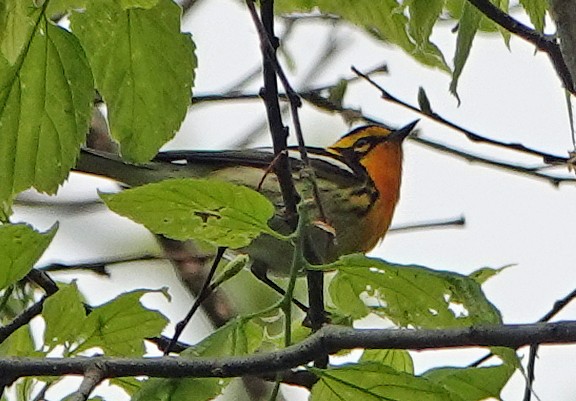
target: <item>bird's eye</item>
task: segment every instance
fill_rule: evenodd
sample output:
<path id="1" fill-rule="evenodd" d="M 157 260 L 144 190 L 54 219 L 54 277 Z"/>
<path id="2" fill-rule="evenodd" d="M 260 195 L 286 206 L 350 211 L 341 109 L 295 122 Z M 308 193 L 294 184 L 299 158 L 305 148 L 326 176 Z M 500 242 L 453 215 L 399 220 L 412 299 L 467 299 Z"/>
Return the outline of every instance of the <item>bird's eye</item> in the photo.
<path id="1" fill-rule="evenodd" d="M 360 152 L 366 152 L 371 148 L 372 144 L 369 138 L 365 137 L 359 139 L 355 142 L 354 147 L 355 151 Z"/>

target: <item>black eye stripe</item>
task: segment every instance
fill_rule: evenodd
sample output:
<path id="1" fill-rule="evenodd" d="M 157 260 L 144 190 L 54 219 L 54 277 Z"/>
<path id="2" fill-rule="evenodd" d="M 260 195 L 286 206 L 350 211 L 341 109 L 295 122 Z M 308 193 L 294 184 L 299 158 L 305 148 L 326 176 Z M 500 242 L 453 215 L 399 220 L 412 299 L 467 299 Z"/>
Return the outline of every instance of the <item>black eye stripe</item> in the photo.
<path id="1" fill-rule="evenodd" d="M 382 142 L 386 139 L 382 137 L 361 137 L 363 138 L 359 138 L 354 144 L 353 147 L 356 152 L 361 153 L 366 153 L 368 152 L 375 147 L 378 143 Z"/>

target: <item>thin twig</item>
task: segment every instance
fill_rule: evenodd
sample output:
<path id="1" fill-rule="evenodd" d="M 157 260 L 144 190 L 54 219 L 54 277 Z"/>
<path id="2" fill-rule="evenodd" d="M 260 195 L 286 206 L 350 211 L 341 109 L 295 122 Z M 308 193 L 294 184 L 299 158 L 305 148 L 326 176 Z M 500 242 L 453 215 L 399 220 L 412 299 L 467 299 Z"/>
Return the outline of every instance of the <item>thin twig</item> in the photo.
<path id="1" fill-rule="evenodd" d="M 564 157 L 560 157 L 529 148 L 523 145 L 516 143 L 507 143 L 484 137 L 481 136 L 452 122 L 447 120 L 435 113 L 428 113 L 421 110 L 417 107 L 401 100 L 391 94 L 367 75 L 352 67 L 352 71 L 363 78 L 381 92 L 381 97 L 385 100 L 404 107 L 421 115 L 424 116 L 464 134 L 470 140 L 474 142 L 485 143 L 495 146 L 518 151 L 529 155 L 541 157 L 545 163 L 564 163 L 569 160 Z"/>
<path id="2" fill-rule="evenodd" d="M 197 297 L 193 305 L 184 319 L 176 324 L 174 335 L 170 343 L 164 351 L 164 355 L 168 355 L 171 351 L 173 345 L 176 344 L 181 334 L 205 299 L 209 297 L 213 291 L 210 286 L 213 277 L 227 247 L 218 247 L 217 252 L 212 264 L 211 268 Z"/>
<path id="3" fill-rule="evenodd" d="M 494 22 L 510 32 L 536 46 L 538 49 L 547 53 L 565 89 L 574 94 L 576 94 L 573 80 L 564 60 L 560 47 L 557 42 L 555 37 L 551 36 L 545 35 L 519 22 L 487 0 L 467 0 L 473 5 L 483 14 Z"/>
<path id="4" fill-rule="evenodd" d="M 527 377 L 523 401 L 530 401 L 531 399 L 533 384 L 535 377 L 535 365 L 538 348 L 537 343 L 530 346 L 527 366 L 526 371 L 526 375 Z M 548 322 L 573 300 L 576 298 L 576 290 L 574 290 L 563 298 L 555 302 L 551 310 L 542 317 L 538 322 Z"/>
<path id="5" fill-rule="evenodd" d="M 526 167 L 519 165 L 485 158 L 481 156 L 468 153 L 447 146 L 421 137 L 417 135 L 413 135 L 410 139 L 429 148 L 440 151 L 465 160 L 471 163 L 478 163 L 486 165 L 510 172 L 524 175 L 533 178 L 546 181 L 556 187 L 561 183 L 566 182 L 576 182 L 576 178 L 568 177 L 557 177 L 539 172 L 546 166 L 530 167 Z"/>
<path id="6" fill-rule="evenodd" d="M 403 225 L 394 226 L 389 229 L 388 232 L 396 233 L 409 231 L 422 230 L 426 230 L 439 228 L 452 227 L 463 227 L 465 224 L 465 218 L 462 216 L 458 217 L 460 218 L 437 221 L 433 221 L 420 223 L 414 223 Z"/>
<path id="7" fill-rule="evenodd" d="M 109 277 L 110 273 L 107 271 L 107 267 L 113 265 L 117 264 L 156 260 L 164 260 L 165 258 L 149 254 L 145 254 L 146 255 L 120 257 L 113 259 L 90 262 L 66 264 L 67 263 L 52 263 L 39 268 L 39 270 L 46 271 L 60 271 L 81 270 L 85 270 L 93 272 L 97 274 Z"/>

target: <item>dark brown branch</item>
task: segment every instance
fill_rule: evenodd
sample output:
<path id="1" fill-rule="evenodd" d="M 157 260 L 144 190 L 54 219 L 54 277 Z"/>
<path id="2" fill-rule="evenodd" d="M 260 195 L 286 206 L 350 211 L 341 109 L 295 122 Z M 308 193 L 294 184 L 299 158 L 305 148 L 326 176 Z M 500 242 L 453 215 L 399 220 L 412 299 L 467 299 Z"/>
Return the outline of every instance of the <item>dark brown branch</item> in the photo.
<path id="1" fill-rule="evenodd" d="M 276 70 L 274 64 L 276 48 L 278 47 L 277 39 L 274 34 L 273 0 L 263 0 L 261 6 L 262 22 L 259 18 L 252 0 L 245 0 L 254 23 L 258 31 L 263 61 L 264 88 L 260 94 L 265 104 L 270 131 L 272 136 L 274 151 L 276 155 L 280 155 L 274 169 L 278 179 L 286 211 L 286 216 L 290 225 L 295 229 L 297 221 L 297 213 L 296 208 L 299 198 L 292 179 L 288 156 L 283 153 L 287 147 L 288 129 L 283 125 L 278 98 L 278 88 Z"/>
<path id="2" fill-rule="evenodd" d="M 483 14 L 494 22 L 510 32 L 536 46 L 538 49 L 547 53 L 565 89 L 574 94 L 576 94 L 573 81 L 565 62 L 559 45 L 554 37 L 548 36 L 530 28 L 516 20 L 487 0 L 467 0 L 473 5 Z"/>
<path id="3" fill-rule="evenodd" d="M 58 291 L 58 287 L 56 283 L 49 277 L 47 273 L 39 269 L 33 269 L 27 274 L 26 278 L 42 288 L 48 296 L 52 295 Z"/>
<path id="4" fill-rule="evenodd" d="M 512 348 L 533 344 L 564 344 L 576 342 L 576 320 L 567 322 L 514 325 L 482 326 L 469 328 L 426 330 L 384 329 L 356 329 L 338 326 L 326 326 L 302 342 L 279 351 L 252 355 L 221 358 L 203 358 L 187 359 L 170 357 L 152 358 L 112 358 L 106 357 L 78 358 L 0 358 L 0 369 L 6 377 L 81 375 L 95 365 L 106 371 L 106 378 L 134 376 L 165 377 L 233 377 L 266 374 L 305 365 L 321 353 L 328 353 L 332 354 L 344 349 L 362 348 L 375 349 L 407 349 L 418 350 L 461 347 L 475 347 L 502 346 Z"/>
<path id="5" fill-rule="evenodd" d="M 274 76 L 274 93 L 276 105 L 278 104 L 278 93 L 276 83 L 276 75 L 280 80 L 287 94 L 299 149 L 303 163 L 307 166 L 308 178 L 321 219 L 327 223 L 326 216 L 320 197 L 320 193 L 307 153 L 301 128 L 298 110 L 301 106 L 301 99 L 291 85 L 277 59 L 276 54 L 277 43 L 273 33 L 274 5 L 274 0 L 266 0 L 261 2 L 261 22 L 258 16 L 252 0 L 245 0 L 258 32 L 264 59 L 265 83 L 266 81 L 266 67 L 271 68 Z M 324 276 L 322 271 L 307 271 L 309 306 L 307 320 L 311 328 L 315 331 L 319 329 L 326 320 L 324 308 Z M 285 140 L 282 149 L 277 149 L 274 145 L 276 154 L 285 150 L 287 146 Z M 323 262 L 322 260 L 313 260 L 314 263 Z M 327 358 L 322 364 L 327 364 Z M 311 245 L 310 249 L 315 249 Z"/>

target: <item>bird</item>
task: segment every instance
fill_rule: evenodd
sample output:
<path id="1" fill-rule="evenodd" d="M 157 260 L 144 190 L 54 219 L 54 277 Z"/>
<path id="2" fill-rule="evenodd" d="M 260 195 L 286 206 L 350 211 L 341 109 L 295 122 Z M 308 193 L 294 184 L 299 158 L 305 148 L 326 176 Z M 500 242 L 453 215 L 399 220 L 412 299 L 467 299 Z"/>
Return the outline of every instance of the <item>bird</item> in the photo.
<path id="1" fill-rule="evenodd" d="M 418 120 L 397 129 L 391 129 L 378 125 L 366 125 L 354 129 L 326 148 L 316 147 L 306 147 L 309 160 L 316 177 L 320 200 L 325 212 L 326 223 L 334 235 L 326 235 L 326 229 L 317 224 L 310 228 L 308 234 L 314 249 L 314 263 L 331 263 L 344 254 L 365 253 L 371 250 L 383 239 L 389 228 L 399 199 L 402 173 L 403 141 L 414 130 Z M 91 149 L 82 149 L 75 170 L 113 179 L 125 186 L 134 187 L 171 178 L 209 178 L 244 185 L 260 192 L 272 202 L 276 209 L 275 216 L 268 222 L 271 228 L 283 234 L 289 234 L 293 229 L 286 219 L 283 202 L 277 177 L 269 171 L 276 157 L 270 149 L 257 148 L 253 149 L 209 151 L 191 150 L 159 152 L 150 162 L 138 165 L 128 163 L 116 155 Z M 289 242 L 281 241 L 263 233 L 245 248 L 238 250 L 248 254 L 252 261 L 252 270 L 261 274 L 285 275 L 290 271 L 292 246 Z M 296 147 L 288 147 L 288 152 L 293 179 L 297 190 L 302 188 L 304 183 L 300 173 L 305 166 Z M 320 219 L 317 209 L 312 219 Z"/>

